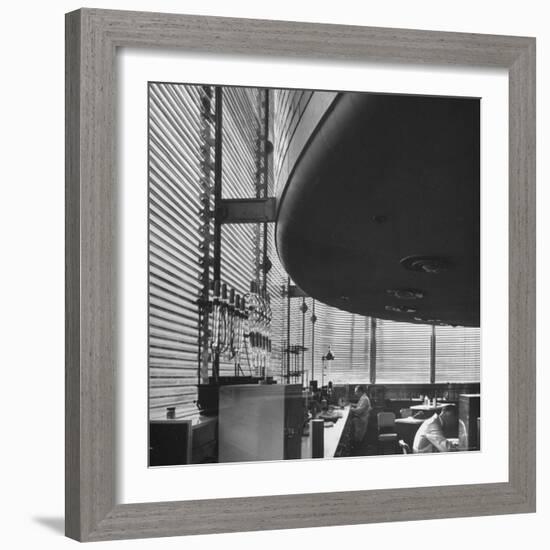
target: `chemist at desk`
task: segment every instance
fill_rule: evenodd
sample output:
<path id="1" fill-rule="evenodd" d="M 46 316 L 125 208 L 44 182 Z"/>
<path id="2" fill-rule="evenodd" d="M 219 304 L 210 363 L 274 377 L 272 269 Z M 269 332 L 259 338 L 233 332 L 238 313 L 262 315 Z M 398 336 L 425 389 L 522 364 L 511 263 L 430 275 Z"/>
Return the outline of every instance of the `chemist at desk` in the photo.
<path id="1" fill-rule="evenodd" d="M 353 443 L 355 447 L 359 446 L 362 442 L 365 436 L 367 430 L 369 414 L 371 408 L 371 404 L 367 392 L 367 386 L 357 385 L 354 392 L 359 401 L 356 404 L 351 406 L 350 413 L 352 419 L 353 439 Z"/>
<path id="2" fill-rule="evenodd" d="M 457 450 L 455 444 L 444 436 L 445 429 L 457 424 L 457 409 L 455 405 L 447 405 L 441 411 L 439 415 L 435 414 L 430 418 L 424 421 L 416 433 L 413 444 L 413 453 L 447 452 Z"/>

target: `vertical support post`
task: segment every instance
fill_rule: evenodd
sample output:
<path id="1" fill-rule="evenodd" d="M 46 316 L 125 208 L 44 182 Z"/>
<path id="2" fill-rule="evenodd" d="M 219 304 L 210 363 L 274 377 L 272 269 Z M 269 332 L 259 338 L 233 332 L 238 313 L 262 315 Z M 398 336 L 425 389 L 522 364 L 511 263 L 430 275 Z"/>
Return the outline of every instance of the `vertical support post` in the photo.
<path id="1" fill-rule="evenodd" d="M 430 352 L 430 384 L 435 384 L 436 375 L 435 371 L 436 365 L 436 342 L 435 325 L 432 325 L 431 339 L 430 343 L 431 347 Z"/>
<path id="2" fill-rule="evenodd" d="M 302 299 L 302 339 L 301 362 L 301 383 L 303 388 L 304 382 L 305 357 L 305 316 L 307 311 L 305 301 L 305 296 Z"/>
<path id="3" fill-rule="evenodd" d="M 253 246 L 254 268 L 254 279 L 258 285 L 258 293 L 264 289 L 262 262 L 263 253 L 262 246 L 263 242 L 261 233 L 263 224 L 256 222 L 253 226 Z M 262 121 L 260 121 L 255 129 L 256 136 L 255 145 L 255 178 L 254 182 L 255 198 L 262 198 L 263 162 L 264 161 L 263 148 Z M 257 99 L 257 111 L 261 120 L 262 109 L 261 92 L 259 92 Z"/>
<path id="4" fill-rule="evenodd" d="M 201 149 L 202 153 L 201 195 L 202 243 L 201 241 L 202 255 L 201 291 L 199 298 L 199 313 L 198 384 L 207 384 L 209 376 L 209 360 L 210 324 L 209 297 L 211 262 L 210 258 L 212 237 L 211 228 L 211 208 L 213 184 L 212 178 L 213 158 L 211 145 L 212 141 L 212 110 L 213 90 L 212 86 L 203 86 L 201 101 L 201 134 L 203 141 Z"/>
<path id="5" fill-rule="evenodd" d="M 315 380 L 315 326 L 317 319 L 315 313 L 315 301 L 313 298 L 312 303 L 312 315 L 311 320 L 312 324 L 311 343 L 311 380 Z"/>
<path id="6" fill-rule="evenodd" d="M 223 105 L 223 94 L 221 86 L 216 86 L 215 91 L 215 103 L 216 107 L 215 116 L 215 170 L 214 193 L 215 229 L 214 230 L 214 256 L 213 260 L 214 274 L 213 273 L 214 280 L 220 281 L 221 277 L 221 235 L 222 225 L 220 222 L 220 214 L 219 207 L 222 197 L 222 172 L 223 160 L 222 156 L 223 152 L 222 141 Z"/>
<path id="7" fill-rule="evenodd" d="M 222 87 L 216 85 L 215 92 L 215 167 L 214 192 L 214 246 L 213 269 L 213 275 L 214 281 L 221 281 L 221 236 L 222 226 L 220 218 L 220 211 L 219 207 L 222 197 L 222 178 L 223 156 L 222 127 L 223 121 L 223 96 Z M 213 359 L 213 375 L 216 381 L 219 377 L 219 366 L 220 360 L 219 353 L 215 352 Z"/>
<path id="8" fill-rule="evenodd" d="M 370 317 L 370 363 L 369 367 L 370 381 L 371 384 L 376 384 L 376 367 L 377 345 L 376 336 L 377 322 L 376 318 Z"/>
<path id="9" fill-rule="evenodd" d="M 262 143 L 263 163 L 262 170 L 263 198 L 268 198 L 268 164 L 269 160 L 268 149 L 269 125 L 269 89 L 266 89 L 264 93 L 263 110 L 263 130 Z M 263 227 L 263 252 L 262 258 L 263 278 L 263 287 L 264 291 L 267 291 L 267 284 L 268 270 L 267 266 L 268 262 L 268 226 L 267 222 L 264 222 Z"/>
<path id="10" fill-rule="evenodd" d="M 268 98 L 268 89 L 263 92 L 259 92 L 257 103 L 260 121 L 256 129 L 256 142 L 255 157 L 256 161 L 255 194 L 255 199 L 266 199 L 268 196 L 268 148 L 267 144 L 268 138 L 268 111 L 269 107 Z M 254 226 L 254 275 L 259 287 L 265 292 L 267 289 L 267 247 L 268 243 L 267 234 L 267 222 L 256 222 Z"/>
<path id="11" fill-rule="evenodd" d="M 290 295 L 290 279 L 288 276 L 287 281 L 287 341 L 286 352 L 287 374 L 287 383 L 290 383 L 290 321 L 291 317 L 290 312 L 290 302 L 291 304 Z"/>
<path id="12" fill-rule="evenodd" d="M 352 376 L 353 366 L 354 354 L 353 356 L 354 349 L 355 331 L 356 315 L 352 314 L 351 322 L 350 339 L 349 348 L 350 352 L 349 361 L 350 375 L 350 379 Z"/>

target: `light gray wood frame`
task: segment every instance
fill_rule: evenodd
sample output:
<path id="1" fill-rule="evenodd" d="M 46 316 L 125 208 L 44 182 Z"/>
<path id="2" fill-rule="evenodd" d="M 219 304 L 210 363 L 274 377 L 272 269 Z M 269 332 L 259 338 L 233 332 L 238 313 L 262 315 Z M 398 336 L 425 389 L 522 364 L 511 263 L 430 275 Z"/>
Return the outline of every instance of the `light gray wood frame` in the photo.
<path id="1" fill-rule="evenodd" d="M 66 15 L 66 500 L 66 535 L 82 541 L 304 527 L 530 512 L 535 509 L 535 38 L 208 17 L 154 13 L 83 9 Z M 173 48 L 205 52 L 247 54 L 277 56 L 493 67 L 503 67 L 509 70 L 509 227 L 510 246 L 509 271 L 509 481 L 505 483 L 208 500 L 130 504 L 115 504 L 114 433 L 116 354 L 115 217 L 116 208 L 115 125 L 115 55 L 118 47 Z"/>

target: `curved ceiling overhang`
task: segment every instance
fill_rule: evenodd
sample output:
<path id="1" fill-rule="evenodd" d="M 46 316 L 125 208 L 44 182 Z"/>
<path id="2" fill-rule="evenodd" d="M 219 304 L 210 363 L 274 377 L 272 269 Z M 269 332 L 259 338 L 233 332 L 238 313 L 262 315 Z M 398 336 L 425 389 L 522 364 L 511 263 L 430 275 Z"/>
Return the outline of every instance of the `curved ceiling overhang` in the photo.
<path id="1" fill-rule="evenodd" d="M 276 230 L 276 242 L 281 261 L 292 279 L 309 295 L 325 303 L 350 312 L 399 321 L 470 326 L 479 326 L 480 264 L 480 108 L 478 99 L 353 93 L 342 93 L 317 129 L 295 165 L 279 202 Z"/>

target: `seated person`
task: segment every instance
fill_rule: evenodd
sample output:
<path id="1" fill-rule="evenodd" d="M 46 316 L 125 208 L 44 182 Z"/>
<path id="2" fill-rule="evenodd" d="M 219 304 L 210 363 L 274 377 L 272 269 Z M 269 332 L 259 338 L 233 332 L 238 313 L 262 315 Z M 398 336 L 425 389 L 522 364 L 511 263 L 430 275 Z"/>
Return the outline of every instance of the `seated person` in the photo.
<path id="1" fill-rule="evenodd" d="M 441 411 L 439 415 L 437 413 L 423 422 L 416 433 L 413 444 L 413 453 L 449 452 L 456 449 L 452 442 L 445 437 L 444 430 L 456 424 L 458 415 L 456 405 L 446 405 Z"/>
<path id="2" fill-rule="evenodd" d="M 352 424 L 353 430 L 352 435 L 352 439 L 354 447 L 359 447 L 363 441 L 367 430 L 369 415 L 371 408 L 371 404 L 367 392 L 366 386 L 362 385 L 358 385 L 355 389 L 355 395 L 358 399 L 357 404 L 351 406 L 350 413 L 352 420 Z"/>

